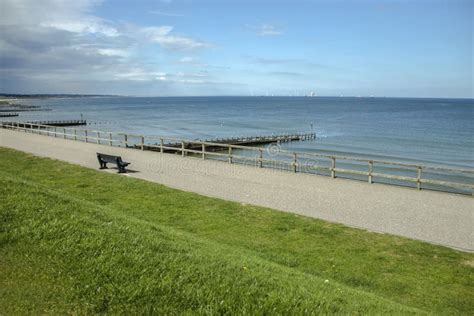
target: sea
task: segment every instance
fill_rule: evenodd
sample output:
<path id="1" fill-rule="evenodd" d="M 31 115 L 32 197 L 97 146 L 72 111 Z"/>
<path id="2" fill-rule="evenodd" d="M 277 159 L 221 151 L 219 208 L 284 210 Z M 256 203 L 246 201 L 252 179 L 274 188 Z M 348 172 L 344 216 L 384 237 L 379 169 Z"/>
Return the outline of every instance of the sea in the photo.
<path id="1" fill-rule="evenodd" d="M 52 111 L 20 112 L 20 121 L 86 119 L 90 129 L 112 132 L 124 132 L 147 135 L 206 140 L 225 137 L 263 135 L 303 132 L 314 132 L 317 136 L 316 140 L 285 143 L 280 144 L 283 150 L 310 152 L 433 165 L 440 165 L 459 168 L 474 168 L 474 99 L 455 99 L 348 97 L 82 97 L 77 98 L 50 98 L 21 100 L 22 104 L 39 105 Z"/>

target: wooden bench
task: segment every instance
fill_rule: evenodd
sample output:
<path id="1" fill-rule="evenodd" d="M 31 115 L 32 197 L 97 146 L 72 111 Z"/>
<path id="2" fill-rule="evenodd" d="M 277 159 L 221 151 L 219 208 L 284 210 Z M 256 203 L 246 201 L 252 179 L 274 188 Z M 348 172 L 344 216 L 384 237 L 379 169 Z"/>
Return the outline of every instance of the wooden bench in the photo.
<path id="1" fill-rule="evenodd" d="M 130 163 L 122 161 L 122 158 L 119 156 L 109 155 L 105 154 L 97 153 L 97 157 L 100 165 L 100 169 L 107 169 L 107 163 L 114 163 L 116 164 L 118 169 L 118 173 L 125 173 L 126 171 L 125 167 L 127 167 Z"/>

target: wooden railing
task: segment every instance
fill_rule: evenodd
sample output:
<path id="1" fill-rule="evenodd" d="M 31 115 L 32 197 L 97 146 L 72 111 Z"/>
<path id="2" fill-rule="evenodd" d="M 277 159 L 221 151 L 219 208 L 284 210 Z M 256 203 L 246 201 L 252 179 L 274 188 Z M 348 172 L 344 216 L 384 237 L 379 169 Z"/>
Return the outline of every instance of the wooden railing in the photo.
<path id="1" fill-rule="evenodd" d="M 371 183 L 377 182 L 415 187 L 419 189 L 430 189 L 468 194 L 474 194 L 474 169 L 462 169 L 425 165 L 352 157 L 305 152 L 298 152 L 282 150 L 277 144 L 266 147 L 253 147 L 195 140 L 187 140 L 170 137 L 148 136 L 126 133 L 107 132 L 94 130 L 50 126 L 38 124 L 19 122 L 0 122 L 0 128 L 16 130 L 25 132 L 105 145 L 130 148 L 137 148 L 143 150 L 151 149 L 163 153 L 169 150 L 179 154 L 183 157 L 188 156 L 199 157 L 203 159 L 211 159 L 256 166 L 260 168 L 269 168 L 287 170 L 293 172 L 314 173 L 330 176 L 331 178 L 346 177 L 367 181 Z M 221 148 L 221 150 L 206 151 L 206 147 Z M 169 143 L 181 143 L 180 147 L 166 145 Z M 193 143 L 192 149 L 186 147 Z"/>

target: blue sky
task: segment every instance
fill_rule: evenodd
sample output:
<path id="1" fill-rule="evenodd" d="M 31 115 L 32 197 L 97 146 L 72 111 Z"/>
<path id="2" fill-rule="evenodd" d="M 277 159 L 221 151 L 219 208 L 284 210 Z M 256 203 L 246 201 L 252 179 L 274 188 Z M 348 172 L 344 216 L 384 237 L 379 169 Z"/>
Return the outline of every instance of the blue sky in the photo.
<path id="1" fill-rule="evenodd" d="M 24 93 L 92 93 L 142 95 L 304 95 L 314 92 L 320 95 L 346 95 L 416 97 L 473 97 L 473 5 L 471 1 L 212 1 L 166 0 L 162 1 L 84 0 L 69 1 L 51 0 L 3 0 L 0 5 L 1 92 Z"/>

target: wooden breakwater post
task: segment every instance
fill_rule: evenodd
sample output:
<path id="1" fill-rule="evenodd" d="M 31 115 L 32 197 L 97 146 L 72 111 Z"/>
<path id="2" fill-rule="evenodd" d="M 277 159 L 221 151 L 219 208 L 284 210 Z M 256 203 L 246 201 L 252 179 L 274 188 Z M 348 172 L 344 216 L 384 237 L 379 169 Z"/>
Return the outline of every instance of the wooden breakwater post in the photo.
<path id="1" fill-rule="evenodd" d="M 293 164 L 292 162 L 293 168 L 293 172 L 295 172 L 296 174 L 297 170 L 297 154 L 295 151 L 293 154 Z"/>

